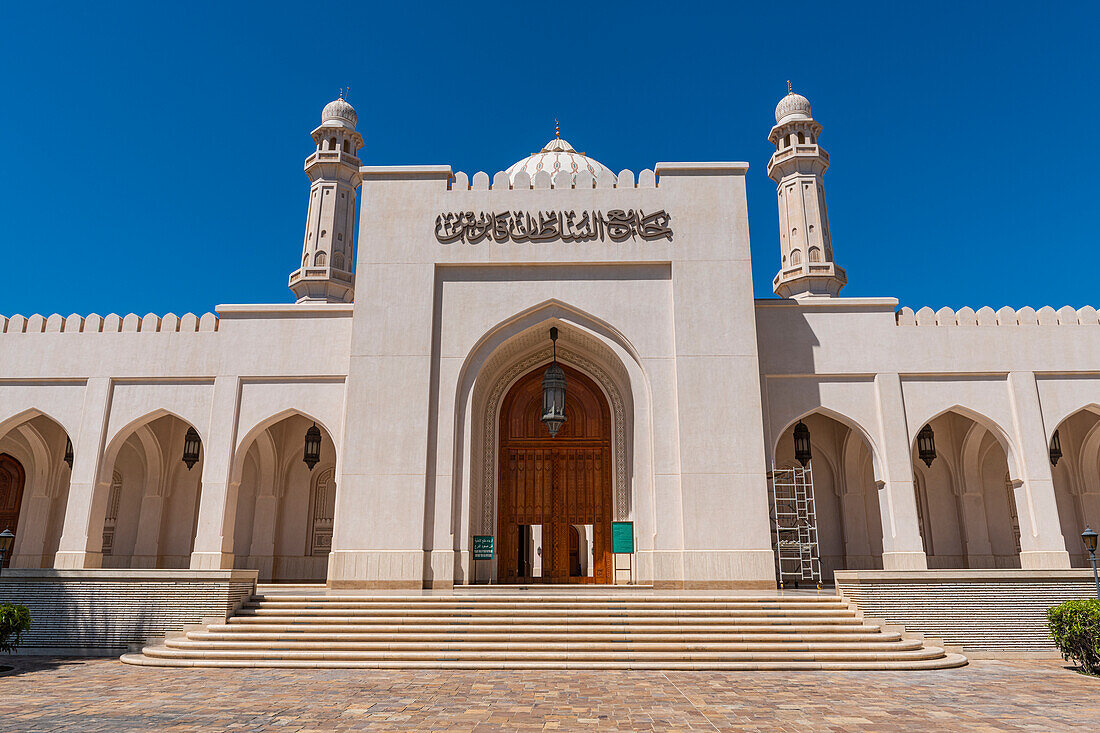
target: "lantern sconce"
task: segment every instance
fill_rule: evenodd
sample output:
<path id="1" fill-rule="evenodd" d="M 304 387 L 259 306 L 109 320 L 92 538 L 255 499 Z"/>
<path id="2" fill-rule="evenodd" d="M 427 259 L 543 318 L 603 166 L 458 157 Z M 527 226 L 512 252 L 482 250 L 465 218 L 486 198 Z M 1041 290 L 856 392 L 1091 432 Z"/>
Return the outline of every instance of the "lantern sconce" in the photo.
<path id="1" fill-rule="evenodd" d="M 189 427 L 184 438 L 184 446 L 182 460 L 190 471 L 198 461 L 200 456 L 201 439 L 193 427 Z"/>
<path id="2" fill-rule="evenodd" d="M 807 426 L 800 420 L 795 427 L 793 432 L 794 448 L 795 458 L 804 468 L 812 458 L 810 436 L 810 432 Z"/>
<path id="3" fill-rule="evenodd" d="M 1060 443 L 1059 431 L 1055 430 L 1052 436 L 1049 449 L 1049 457 L 1052 466 L 1056 466 L 1063 455 Z"/>
<path id="4" fill-rule="evenodd" d="M 65 450 L 63 458 L 64 461 L 68 466 L 70 470 L 72 469 L 74 460 L 74 452 L 71 440 L 67 436 Z"/>
<path id="5" fill-rule="evenodd" d="M 322 436 L 315 422 L 306 432 L 305 436 L 304 447 L 303 461 L 307 466 L 311 472 L 320 460 L 320 452 Z"/>
<path id="6" fill-rule="evenodd" d="M 937 457 L 937 454 L 934 439 L 934 433 L 930 425 L 926 424 L 917 434 L 917 440 L 918 456 L 929 468 Z"/>
<path id="7" fill-rule="evenodd" d="M 551 437 L 555 437 L 563 424 L 567 421 L 565 410 L 566 392 L 566 378 L 563 370 L 556 361 L 556 342 L 559 330 L 554 326 L 550 330 L 550 336 L 553 346 L 553 361 L 546 371 L 542 382 L 543 402 L 543 413 L 541 420 L 547 427 Z"/>

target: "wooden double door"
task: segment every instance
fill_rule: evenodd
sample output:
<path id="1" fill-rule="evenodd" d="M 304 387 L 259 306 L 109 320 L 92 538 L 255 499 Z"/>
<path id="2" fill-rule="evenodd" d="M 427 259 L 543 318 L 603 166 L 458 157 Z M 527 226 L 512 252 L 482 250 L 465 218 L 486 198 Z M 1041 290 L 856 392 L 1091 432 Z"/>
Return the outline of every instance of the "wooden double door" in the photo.
<path id="1" fill-rule="evenodd" d="M 611 430 L 610 410 L 602 392 L 587 376 L 562 364 L 567 377 L 566 422 L 553 438 L 541 421 L 542 407 L 541 383 L 545 365 L 524 376 L 512 388 L 502 403 L 498 506 L 498 580 L 505 583 L 612 583 L 611 524 L 612 509 Z"/>

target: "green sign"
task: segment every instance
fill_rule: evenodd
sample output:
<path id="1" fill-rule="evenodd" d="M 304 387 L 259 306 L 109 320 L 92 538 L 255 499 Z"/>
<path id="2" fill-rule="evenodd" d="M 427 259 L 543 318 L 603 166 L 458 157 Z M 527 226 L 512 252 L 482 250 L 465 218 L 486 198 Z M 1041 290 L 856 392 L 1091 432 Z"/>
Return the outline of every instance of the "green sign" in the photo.
<path id="1" fill-rule="evenodd" d="M 612 552 L 616 554 L 634 554 L 633 522 L 612 522 Z"/>
<path id="2" fill-rule="evenodd" d="M 490 535 L 479 535 L 473 537 L 473 560 L 489 560 L 493 559 L 494 553 L 494 536 Z"/>

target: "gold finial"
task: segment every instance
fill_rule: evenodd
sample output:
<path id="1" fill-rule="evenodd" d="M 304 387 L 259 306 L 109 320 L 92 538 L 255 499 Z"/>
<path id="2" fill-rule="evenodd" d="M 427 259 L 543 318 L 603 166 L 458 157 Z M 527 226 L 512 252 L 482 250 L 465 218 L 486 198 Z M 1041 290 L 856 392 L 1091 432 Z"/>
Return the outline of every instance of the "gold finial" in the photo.
<path id="1" fill-rule="evenodd" d="M 555 120 L 555 134 L 556 138 L 560 139 L 560 128 L 559 121 L 556 117 Z"/>
<path id="2" fill-rule="evenodd" d="M 790 80 L 787 80 L 788 91 L 788 95 L 793 93 L 791 82 Z"/>
<path id="3" fill-rule="evenodd" d="M 344 99 L 344 89 L 345 88 L 341 87 L 339 93 L 339 99 L 342 100 Z"/>

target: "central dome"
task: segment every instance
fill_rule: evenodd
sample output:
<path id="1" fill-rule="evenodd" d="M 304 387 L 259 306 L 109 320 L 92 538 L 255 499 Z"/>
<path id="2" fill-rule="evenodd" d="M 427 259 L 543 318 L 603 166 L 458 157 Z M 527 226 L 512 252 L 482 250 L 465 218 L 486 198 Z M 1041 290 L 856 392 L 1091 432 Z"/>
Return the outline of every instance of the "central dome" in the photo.
<path id="1" fill-rule="evenodd" d="M 582 170 L 588 171 L 595 179 L 602 171 L 611 171 L 595 160 L 577 152 L 566 140 L 556 137 L 543 147 L 541 151 L 516 162 L 505 171 L 509 178 L 509 182 L 514 184 L 517 174 L 521 171 L 525 172 L 533 179 L 536 173 L 545 170 L 553 177 L 558 171 L 564 170 L 570 173 L 572 183 L 576 182 L 576 174 Z"/>

